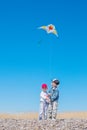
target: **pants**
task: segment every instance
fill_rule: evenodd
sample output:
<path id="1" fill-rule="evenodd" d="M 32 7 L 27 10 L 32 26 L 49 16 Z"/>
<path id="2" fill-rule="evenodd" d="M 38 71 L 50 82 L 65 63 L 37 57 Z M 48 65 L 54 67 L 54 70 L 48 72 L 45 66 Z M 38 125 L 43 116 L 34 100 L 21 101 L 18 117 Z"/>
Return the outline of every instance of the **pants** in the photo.
<path id="1" fill-rule="evenodd" d="M 58 104 L 55 100 L 54 102 L 50 102 L 48 108 L 48 119 L 56 119 L 57 115 L 57 112 Z"/>
<path id="2" fill-rule="evenodd" d="M 46 102 L 42 102 L 41 100 L 40 105 L 40 107 L 39 120 L 46 119 L 47 119 L 47 115 L 48 103 Z"/>

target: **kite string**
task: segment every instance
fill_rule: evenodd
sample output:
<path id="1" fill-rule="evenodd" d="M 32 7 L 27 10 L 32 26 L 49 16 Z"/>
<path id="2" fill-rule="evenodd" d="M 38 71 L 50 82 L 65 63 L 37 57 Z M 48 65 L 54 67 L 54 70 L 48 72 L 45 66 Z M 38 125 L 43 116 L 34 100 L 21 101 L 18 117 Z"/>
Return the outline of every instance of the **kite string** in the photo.
<path id="1" fill-rule="evenodd" d="M 51 44 L 49 44 L 49 78 L 52 79 L 53 75 L 53 62 L 52 64 L 53 59 L 52 61 L 53 56 L 52 55 L 53 53 Z"/>

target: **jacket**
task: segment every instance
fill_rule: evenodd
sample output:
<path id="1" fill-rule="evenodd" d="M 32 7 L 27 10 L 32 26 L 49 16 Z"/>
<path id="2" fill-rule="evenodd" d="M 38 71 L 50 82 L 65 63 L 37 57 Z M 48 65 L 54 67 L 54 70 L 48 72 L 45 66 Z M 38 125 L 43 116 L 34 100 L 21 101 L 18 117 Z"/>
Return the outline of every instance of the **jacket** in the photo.
<path id="1" fill-rule="evenodd" d="M 59 90 L 56 88 L 58 87 L 54 88 L 52 87 L 49 92 L 51 101 L 54 102 L 54 101 L 58 102 L 59 96 Z"/>
<path id="2" fill-rule="evenodd" d="M 47 92 L 42 91 L 40 94 L 40 101 L 45 102 L 46 100 L 47 95 L 48 96 Z"/>

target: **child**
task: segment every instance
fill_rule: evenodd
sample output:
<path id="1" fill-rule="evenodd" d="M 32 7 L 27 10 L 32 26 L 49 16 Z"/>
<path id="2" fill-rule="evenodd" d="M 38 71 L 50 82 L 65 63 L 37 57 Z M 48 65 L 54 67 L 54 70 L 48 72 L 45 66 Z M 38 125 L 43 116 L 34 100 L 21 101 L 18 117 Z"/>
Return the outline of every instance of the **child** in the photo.
<path id="1" fill-rule="evenodd" d="M 50 101 L 48 109 L 48 118 L 51 119 L 55 120 L 57 115 L 58 99 L 59 99 L 59 92 L 57 88 L 57 86 L 60 84 L 59 80 L 56 79 L 52 80 L 51 87 L 52 85 L 52 87 L 49 92 Z"/>
<path id="2" fill-rule="evenodd" d="M 42 90 L 40 94 L 40 107 L 39 120 L 46 119 L 47 119 L 47 112 L 49 99 L 48 97 L 47 90 L 48 89 L 47 84 L 42 84 Z"/>

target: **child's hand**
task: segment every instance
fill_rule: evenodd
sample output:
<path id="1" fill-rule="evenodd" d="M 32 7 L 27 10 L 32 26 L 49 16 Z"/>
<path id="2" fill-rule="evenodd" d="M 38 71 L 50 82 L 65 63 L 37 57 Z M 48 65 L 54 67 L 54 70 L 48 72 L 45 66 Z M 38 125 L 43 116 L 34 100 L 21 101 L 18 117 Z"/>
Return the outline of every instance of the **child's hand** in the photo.
<path id="1" fill-rule="evenodd" d="M 45 101 L 48 103 L 50 103 L 50 99 L 49 99 Z"/>
<path id="2" fill-rule="evenodd" d="M 52 102 L 50 101 L 52 100 L 48 99 L 48 103 Z"/>
<path id="3" fill-rule="evenodd" d="M 49 103 L 51 101 L 49 97 L 46 97 L 46 101 Z"/>
<path id="4" fill-rule="evenodd" d="M 49 98 L 50 97 L 46 96 L 46 99 L 49 100 Z"/>
<path id="5" fill-rule="evenodd" d="M 51 93 L 48 93 L 48 96 L 51 96 Z"/>

